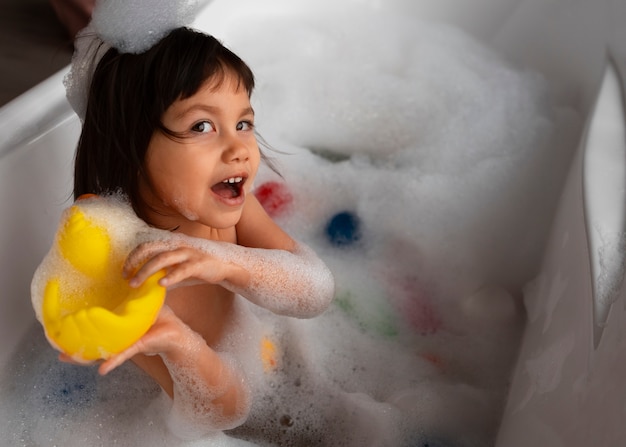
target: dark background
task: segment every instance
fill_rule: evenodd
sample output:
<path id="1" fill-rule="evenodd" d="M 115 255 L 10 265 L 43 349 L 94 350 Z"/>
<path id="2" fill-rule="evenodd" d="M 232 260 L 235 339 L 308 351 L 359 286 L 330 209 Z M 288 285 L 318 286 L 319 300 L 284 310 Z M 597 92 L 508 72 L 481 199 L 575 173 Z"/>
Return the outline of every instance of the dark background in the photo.
<path id="1" fill-rule="evenodd" d="M 72 53 L 72 39 L 58 19 L 48 0 L 0 0 L 0 106 L 2 106 L 64 67 L 70 62 Z"/>

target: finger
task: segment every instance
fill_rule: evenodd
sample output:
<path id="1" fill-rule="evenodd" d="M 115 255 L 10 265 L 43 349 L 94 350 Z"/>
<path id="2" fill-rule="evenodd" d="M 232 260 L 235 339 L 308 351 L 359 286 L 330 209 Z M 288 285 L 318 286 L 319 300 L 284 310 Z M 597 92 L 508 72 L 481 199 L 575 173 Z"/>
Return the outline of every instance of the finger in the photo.
<path id="1" fill-rule="evenodd" d="M 151 258 L 161 253 L 173 250 L 178 247 L 171 242 L 157 241 L 153 241 L 140 244 L 131 251 L 127 257 L 123 267 L 123 273 L 125 277 L 129 277 L 144 263 Z"/>
<path id="2" fill-rule="evenodd" d="M 178 265 L 187 261 L 190 255 L 189 249 L 175 249 L 177 250 L 161 253 L 156 255 L 150 259 L 130 277 L 129 284 L 133 287 L 137 287 L 144 282 L 147 278 L 161 270 L 169 271 Z"/>
<path id="3" fill-rule="evenodd" d="M 159 281 L 159 284 L 165 287 L 173 287 L 185 283 L 193 284 L 205 282 L 207 278 L 200 279 L 198 272 L 204 270 L 201 265 L 190 260 L 186 260 L 172 266 L 168 267 L 166 275 Z"/>
<path id="4" fill-rule="evenodd" d="M 99 374 L 104 376 L 113 370 L 118 367 L 131 358 L 138 354 L 140 350 L 136 343 L 124 351 L 118 354 L 111 357 L 105 361 L 99 366 L 98 370 Z"/>

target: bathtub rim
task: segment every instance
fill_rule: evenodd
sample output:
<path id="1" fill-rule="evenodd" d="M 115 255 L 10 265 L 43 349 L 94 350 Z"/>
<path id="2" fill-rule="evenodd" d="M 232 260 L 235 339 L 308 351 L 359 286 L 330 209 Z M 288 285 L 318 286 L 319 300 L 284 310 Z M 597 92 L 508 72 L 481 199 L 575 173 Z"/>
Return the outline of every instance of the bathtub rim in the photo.
<path id="1" fill-rule="evenodd" d="M 14 99 L 0 108 L 0 135 L 4 135 L 0 143 L 0 159 L 12 152 L 43 136 L 49 131 L 75 115 L 65 95 L 65 89 L 58 87 L 63 84 L 64 75 L 70 70 L 68 65 Z M 38 107 L 42 103 L 46 104 L 47 108 Z M 25 110 L 30 112 L 24 115 Z"/>

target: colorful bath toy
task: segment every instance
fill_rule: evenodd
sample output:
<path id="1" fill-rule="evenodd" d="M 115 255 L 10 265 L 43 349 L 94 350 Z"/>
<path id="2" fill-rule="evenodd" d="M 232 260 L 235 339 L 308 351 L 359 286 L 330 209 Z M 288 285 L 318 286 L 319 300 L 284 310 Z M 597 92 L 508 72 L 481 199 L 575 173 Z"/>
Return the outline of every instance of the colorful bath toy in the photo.
<path id="1" fill-rule="evenodd" d="M 426 351 L 418 355 L 422 358 L 440 370 L 443 370 L 445 366 L 445 363 L 441 356 L 433 352 Z"/>
<path id="2" fill-rule="evenodd" d="M 286 185 L 282 183 L 274 181 L 269 181 L 262 184 L 257 188 L 255 189 L 254 194 L 268 214 L 273 217 L 277 217 L 288 211 L 293 201 L 293 196 Z"/>
<path id="3" fill-rule="evenodd" d="M 355 213 L 348 211 L 345 211 L 338 213 L 331 218 L 326 226 L 325 233 L 329 241 L 332 245 L 340 247 L 352 245 L 361 239 L 361 223 L 359 218 Z"/>
<path id="4" fill-rule="evenodd" d="M 119 201 L 95 197 L 78 201 L 64 213 L 53 247 L 38 269 L 33 280 L 33 305 L 50 343 L 56 348 L 78 362 L 88 362 L 109 357 L 126 349 L 138 340 L 153 324 L 164 301 L 166 289 L 157 283 L 164 275 L 164 271 L 153 275 L 138 288 L 131 288 L 122 276 L 122 266 L 126 257 L 133 246 L 132 240 L 141 224 L 136 217 L 122 214 Z M 107 215 L 107 205 L 111 208 L 111 223 L 102 218 Z M 122 225 L 123 230 L 112 231 L 110 225 Z"/>
<path id="5" fill-rule="evenodd" d="M 261 359 L 265 373 L 274 371 L 278 366 L 278 351 L 275 344 L 267 335 L 261 338 L 260 349 Z"/>
<path id="6" fill-rule="evenodd" d="M 436 306 L 432 297 L 433 292 L 421 283 L 418 279 L 411 276 L 401 278 L 393 278 L 389 285 L 390 297 L 392 303 L 403 317 L 410 327 L 417 333 L 424 336 L 435 334 L 443 328 L 443 320 Z"/>
<path id="7" fill-rule="evenodd" d="M 334 303 L 351 319 L 357 324 L 362 331 L 375 335 L 387 338 L 395 338 L 399 333 L 395 318 L 392 311 L 382 300 L 370 298 L 362 299 L 357 298 L 350 290 L 338 292 L 335 297 Z"/>

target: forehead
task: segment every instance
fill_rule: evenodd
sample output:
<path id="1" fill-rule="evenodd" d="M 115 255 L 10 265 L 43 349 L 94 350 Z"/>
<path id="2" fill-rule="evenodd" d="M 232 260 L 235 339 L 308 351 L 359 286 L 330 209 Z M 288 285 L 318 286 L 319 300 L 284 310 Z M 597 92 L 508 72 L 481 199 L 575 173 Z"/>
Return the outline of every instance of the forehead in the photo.
<path id="1" fill-rule="evenodd" d="M 204 81 L 199 90 L 203 90 L 216 91 L 227 90 L 233 93 L 238 93 L 245 92 L 249 97 L 251 93 L 247 89 L 242 78 L 238 74 L 231 70 L 226 69 L 218 71 Z"/>
<path id="2" fill-rule="evenodd" d="M 169 121 L 173 119 L 180 119 L 191 114 L 195 111 L 207 111 L 225 113 L 229 110 L 239 113 L 252 111 L 250 104 L 250 98 L 244 85 L 236 75 L 230 74 L 222 76 L 214 76 L 204 81 L 198 90 L 193 94 L 186 98 L 180 98 L 173 102 L 165 112 L 163 117 L 164 121 Z"/>
<path id="3" fill-rule="evenodd" d="M 231 94 L 235 94 L 239 96 L 243 93 L 250 98 L 251 92 L 247 90 L 245 83 L 239 75 L 232 70 L 225 69 L 223 70 L 218 70 L 202 82 L 196 91 L 188 95 L 181 94 L 172 105 L 206 95 L 224 93 Z"/>

